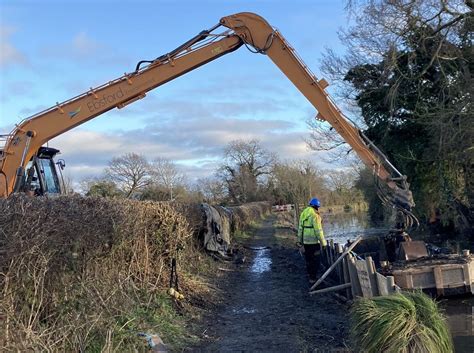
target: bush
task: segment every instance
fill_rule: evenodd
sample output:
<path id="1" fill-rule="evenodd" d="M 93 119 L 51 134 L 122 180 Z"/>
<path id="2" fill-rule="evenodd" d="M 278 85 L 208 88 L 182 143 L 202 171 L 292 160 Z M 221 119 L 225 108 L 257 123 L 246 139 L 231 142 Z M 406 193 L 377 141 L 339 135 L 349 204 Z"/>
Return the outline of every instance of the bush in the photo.
<path id="1" fill-rule="evenodd" d="M 204 284 L 190 275 L 198 272 L 206 262 L 200 255 L 197 235 L 203 222 L 200 205 L 90 197 L 71 196 L 30 198 L 23 195 L 16 195 L 0 201 L 0 351 L 149 351 L 143 339 L 136 336 L 139 331 L 157 333 L 176 350 L 182 348 L 195 337 L 186 332 L 183 316 L 177 311 L 191 307 L 194 300 L 203 302 L 196 296 L 207 291 Z M 172 258 L 177 258 L 181 289 L 185 291 L 187 298 L 176 306 L 166 292 L 169 282 L 169 263 Z M 260 218 L 267 208 L 262 202 L 254 205 L 237 207 L 239 227 Z"/>
<path id="2" fill-rule="evenodd" d="M 0 325 L 0 351 L 17 350 L 92 351 L 110 348 L 128 350 L 132 347 L 145 347 L 143 340 L 135 336 L 138 330 L 164 333 L 168 341 L 172 341 L 168 325 L 179 327 L 179 320 L 171 321 L 158 320 L 163 314 L 163 308 L 171 305 L 171 300 L 163 295 L 168 283 L 168 265 L 171 257 L 193 257 L 193 245 L 190 228 L 185 218 L 168 204 L 114 199 L 84 197 L 31 198 L 15 196 L 5 200 L 0 200 L 0 262 L 2 294 L 0 309 L 3 316 Z M 187 270 L 195 261 L 179 261 Z M 148 317 L 138 313 L 149 312 Z M 177 248 L 186 248 L 178 253 Z"/>

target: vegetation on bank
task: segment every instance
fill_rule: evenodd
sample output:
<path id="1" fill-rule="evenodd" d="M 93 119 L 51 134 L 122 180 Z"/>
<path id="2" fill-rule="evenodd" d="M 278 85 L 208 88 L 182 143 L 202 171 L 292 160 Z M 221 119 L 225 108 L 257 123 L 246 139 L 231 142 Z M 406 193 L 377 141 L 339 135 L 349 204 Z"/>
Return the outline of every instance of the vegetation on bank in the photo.
<path id="1" fill-rule="evenodd" d="M 82 186 L 83 193 L 89 196 L 95 196 L 160 201 L 174 201 L 195 203 L 202 202 L 223 205 L 236 205 L 258 201 L 267 201 L 277 204 L 307 204 L 310 198 L 317 196 L 324 205 L 349 205 L 364 202 L 364 196 L 360 190 L 354 186 L 357 175 L 355 171 L 321 170 L 308 160 L 281 161 L 255 140 L 237 140 L 229 143 L 225 149 L 223 161 L 217 168 L 213 177 L 201 179 L 194 184 L 187 183 L 185 175 L 180 172 L 178 166 L 172 162 L 158 158 L 151 161 L 139 154 L 131 153 L 116 157 L 111 160 L 102 177 L 84 182 Z"/>
<path id="2" fill-rule="evenodd" d="M 90 352 L 135 351 L 148 351 L 146 341 L 140 334 L 158 334 L 171 348 L 178 350 L 192 343 L 197 339 L 189 328 L 189 320 L 199 315 L 203 305 L 212 301 L 212 294 L 202 273 L 213 274 L 215 266 L 210 257 L 206 255 L 198 241 L 198 234 L 202 225 L 202 215 L 199 205 L 148 202 L 120 199 L 83 197 L 31 198 L 19 195 L 0 201 L 0 297 L 0 351 L 86 351 Z M 257 203 L 234 208 L 235 230 L 240 230 L 248 223 L 258 221 L 269 209 L 269 205 Z M 170 276 L 170 264 L 172 257 L 177 259 L 180 290 L 186 298 L 177 301 L 167 294 Z"/>

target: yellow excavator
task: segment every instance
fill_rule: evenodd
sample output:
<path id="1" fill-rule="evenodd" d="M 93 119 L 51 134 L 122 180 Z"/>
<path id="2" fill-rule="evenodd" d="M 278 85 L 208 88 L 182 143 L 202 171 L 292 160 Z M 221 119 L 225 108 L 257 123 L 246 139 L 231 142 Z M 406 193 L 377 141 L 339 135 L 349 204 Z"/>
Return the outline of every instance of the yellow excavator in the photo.
<path id="1" fill-rule="evenodd" d="M 411 226 L 416 220 L 411 210 L 414 206 L 413 198 L 406 179 L 390 162 L 382 152 L 341 112 L 325 90 L 329 83 L 323 79 L 318 80 L 283 36 L 264 19 L 255 13 L 244 12 L 222 18 L 217 25 L 200 33 L 174 50 L 153 60 L 139 62 L 134 71 L 70 99 L 38 113 L 24 120 L 8 135 L 2 135 L 6 143 L 0 153 L 0 197 L 4 198 L 15 192 L 26 192 L 38 195 L 47 195 L 60 194 L 62 189 L 56 166 L 64 167 L 62 160 L 55 164 L 53 157 L 60 151 L 42 146 L 53 138 L 114 108 L 122 109 L 129 104 L 145 97 L 147 92 L 196 68 L 244 46 L 252 52 L 268 56 L 318 111 L 317 118 L 328 122 L 359 156 L 364 163 L 372 169 L 376 177 L 379 195 L 383 202 L 396 208 L 404 217 L 407 226 Z M 223 26 L 225 31 L 217 32 Z"/>

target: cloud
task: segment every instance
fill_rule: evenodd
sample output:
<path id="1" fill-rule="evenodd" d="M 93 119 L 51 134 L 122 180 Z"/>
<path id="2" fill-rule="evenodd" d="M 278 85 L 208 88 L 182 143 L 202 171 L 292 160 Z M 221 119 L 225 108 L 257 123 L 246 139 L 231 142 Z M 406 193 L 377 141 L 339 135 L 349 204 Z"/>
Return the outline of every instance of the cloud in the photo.
<path id="1" fill-rule="evenodd" d="M 0 68 L 3 68 L 14 65 L 26 65 L 28 62 L 27 57 L 18 49 L 11 43 L 11 36 L 16 32 L 15 28 L 5 25 L 0 25 Z"/>
<path id="2" fill-rule="evenodd" d="M 281 159 L 312 159 L 316 155 L 307 149 L 303 138 L 307 136 L 307 131 L 296 130 L 291 122 L 277 119 L 269 120 L 204 117 L 188 116 L 179 120 L 171 119 L 162 119 L 138 129 L 123 131 L 99 132 L 82 129 L 73 130 L 61 135 L 50 142 L 50 146 L 58 148 L 62 151 L 62 156 L 73 171 L 74 179 L 78 180 L 100 174 L 110 160 L 115 156 L 131 152 L 142 154 L 151 160 L 157 157 L 164 157 L 178 164 L 181 170 L 187 174 L 189 179 L 193 180 L 212 175 L 218 165 L 222 160 L 224 147 L 230 142 L 237 139 L 258 139 L 265 148 L 278 154 Z"/>
<path id="3" fill-rule="evenodd" d="M 67 42 L 51 43 L 41 48 L 40 53 L 43 57 L 52 58 L 56 60 L 65 58 L 69 60 L 80 60 L 81 64 L 85 60 L 89 60 L 96 62 L 104 58 L 102 56 L 110 57 L 110 54 L 105 50 L 106 46 L 90 36 L 84 31 L 79 32 Z"/>
<path id="4" fill-rule="evenodd" d="M 84 56 L 92 54 L 102 47 L 98 42 L 89 37 L 86 32 L 79 32 L 73 39 L 72 44 L 72 48 L 75 54 L 79 55 Z"/>

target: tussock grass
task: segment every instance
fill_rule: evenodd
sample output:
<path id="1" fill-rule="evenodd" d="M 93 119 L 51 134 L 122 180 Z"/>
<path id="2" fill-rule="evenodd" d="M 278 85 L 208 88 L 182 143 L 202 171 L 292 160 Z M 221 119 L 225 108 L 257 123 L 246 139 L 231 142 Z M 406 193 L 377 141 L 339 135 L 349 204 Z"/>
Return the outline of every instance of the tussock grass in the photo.
<path id="1" fill-rule="evenodd" d="M 444 318 L 440 313 L 436 303 L 430 298 L 421 292 L 408 292 L 404 293 L 398 293 L 388 296 L 360 299 L 354 305 L 351 311 L 351 337 L 354 349 L 359 352 L 370 353 L 448 353 L 453 352 L 452 338 Z"/>

